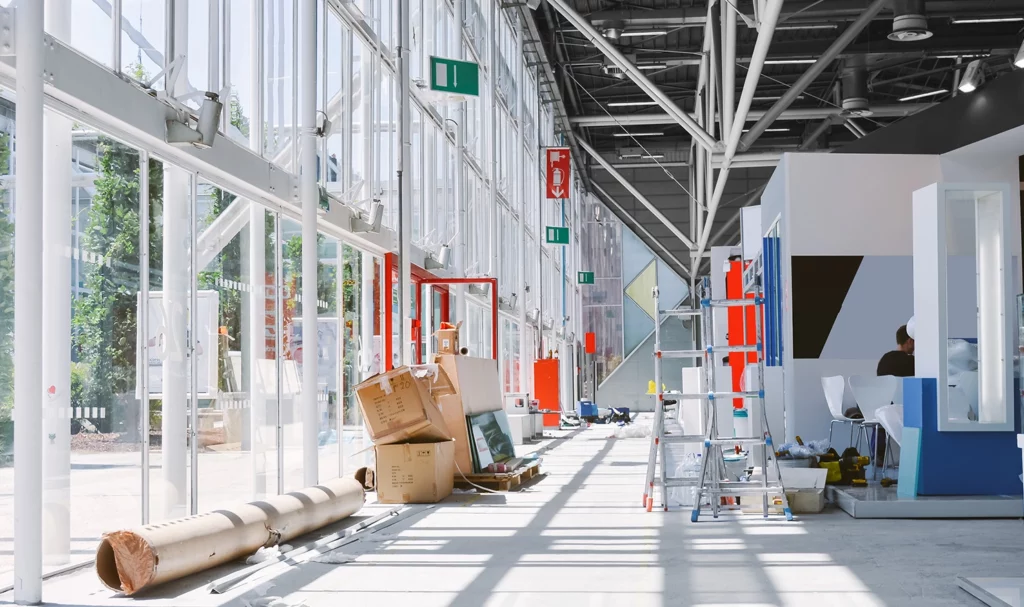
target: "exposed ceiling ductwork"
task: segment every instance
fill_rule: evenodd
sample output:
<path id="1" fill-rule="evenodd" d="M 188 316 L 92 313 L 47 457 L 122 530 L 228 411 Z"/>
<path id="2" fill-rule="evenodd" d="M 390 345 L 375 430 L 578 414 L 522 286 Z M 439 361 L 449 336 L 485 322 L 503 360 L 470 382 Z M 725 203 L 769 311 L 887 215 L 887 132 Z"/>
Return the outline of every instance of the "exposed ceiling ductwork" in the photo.
<path id="1" fill-rule="evenodd" d="M 842 105 L 841 116 L 851 117 L 871 116 L 872 112 L 869 105 L 867 79 L 868 74 L 862 60 L 853 64 L 848 64 L 843 71 L 841 83 Z"/>
<path id="2" fill-rule="evenodd" d="M 924 40 L 930 38 L 933 34 L 928 28 L 927 18 L 924 5 L 924 0 L 894 0 L 894 8 L 893 31 L 887 36 L 891 40 L 901 42 L 912 42 Z"/>

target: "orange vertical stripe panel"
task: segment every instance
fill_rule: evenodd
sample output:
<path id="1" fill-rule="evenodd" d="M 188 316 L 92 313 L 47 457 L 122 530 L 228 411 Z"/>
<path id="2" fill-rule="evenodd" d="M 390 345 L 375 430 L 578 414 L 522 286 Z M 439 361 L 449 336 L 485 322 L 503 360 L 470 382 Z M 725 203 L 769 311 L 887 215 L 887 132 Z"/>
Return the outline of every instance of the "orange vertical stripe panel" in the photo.
<path id="1" fill-rule="evenodd" d="M 534 391 L 540 410 L 553 411 L 543 415 L 543 422 L 545 427 L 559 427 L 560 421 L 559 359 L 537 359 L 534 364 Z"/>

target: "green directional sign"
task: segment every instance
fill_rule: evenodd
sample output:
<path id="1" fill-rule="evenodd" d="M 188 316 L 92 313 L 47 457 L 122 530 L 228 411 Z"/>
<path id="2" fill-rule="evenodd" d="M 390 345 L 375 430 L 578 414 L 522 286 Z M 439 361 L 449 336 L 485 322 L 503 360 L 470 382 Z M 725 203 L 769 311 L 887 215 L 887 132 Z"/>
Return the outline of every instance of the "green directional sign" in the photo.
<path id="1" fill-rule="evenodd" d="M 464 95 L 479 96 L 479 66 L 475 63 L 442 58 L 431 56 L 430 61 L 430 89 L 436 91 Z"/>
<path id="2" fill-rule="evenodd" d="M 595 282 L 595 276 L 594 272 L 578 272 L 578 281 L 577 281 L 579 285 L 594 284 Z"/>
<path id="3" fill-rule="evenodd" d="M 546 244 L 568 245 L 570 241 L 569 227 L 559 227 L 547 226 L 545 232 Z"/>

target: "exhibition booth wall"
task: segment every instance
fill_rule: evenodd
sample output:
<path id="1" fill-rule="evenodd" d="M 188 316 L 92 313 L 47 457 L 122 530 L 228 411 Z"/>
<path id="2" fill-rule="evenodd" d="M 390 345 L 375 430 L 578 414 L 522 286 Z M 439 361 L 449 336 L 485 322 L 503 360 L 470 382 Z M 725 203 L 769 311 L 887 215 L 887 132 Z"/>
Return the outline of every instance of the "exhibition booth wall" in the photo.
<path id="1" fill-rule="evenodd" d="M 832 417 L 824 397 L 820 378 L 830 376 L 875 375 L 879 357 L 896 347 L 895 331 L 914 314 L 914 281 L 912 193 L 931 184 L 945 182 L 980 182 L 1019 183 L 1018 158 L 1024 151 L 1024 126 L 942 155 L 884 154 L 785 154 L 762 195 L 762 230 L 766 232 L 778 218 L 781 230 L 781 266 L 783 297 L 783 366 L 766 370 L 767 406 L 771 417 L 784 417 L 787 441 L 801 435 L 805 440 L 826 437 Z M 977 338 L 976 291 L 968 288 L 949 292 L 950 336 Z M 1020 195 L 1014 186 L 1009 201 L 1013 226 L 1009 240 L 1015 292 L 1020 289 Z M 973 258 L 950 258 L 949 280 L 976 284 Z M 850 433 L 837 430 L 833 443 L 839 452 L 846 446 Z M 847 389 L 844 399 L 844 410 L 857 404 Z"/>

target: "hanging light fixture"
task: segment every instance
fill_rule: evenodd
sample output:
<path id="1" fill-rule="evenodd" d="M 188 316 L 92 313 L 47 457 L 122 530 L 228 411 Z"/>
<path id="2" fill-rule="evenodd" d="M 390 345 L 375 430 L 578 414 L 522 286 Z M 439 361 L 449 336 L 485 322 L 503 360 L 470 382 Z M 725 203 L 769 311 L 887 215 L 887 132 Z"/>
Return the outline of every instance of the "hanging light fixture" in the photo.
<path id="1" fill-rule="evenodd" d="M 980 59 L 976 59 L 969 63 L 958 87 L 959 91 L 963 93 L 968 93 L 972 92 L 982 85 L 985 80 L 984 67 Z"/>

